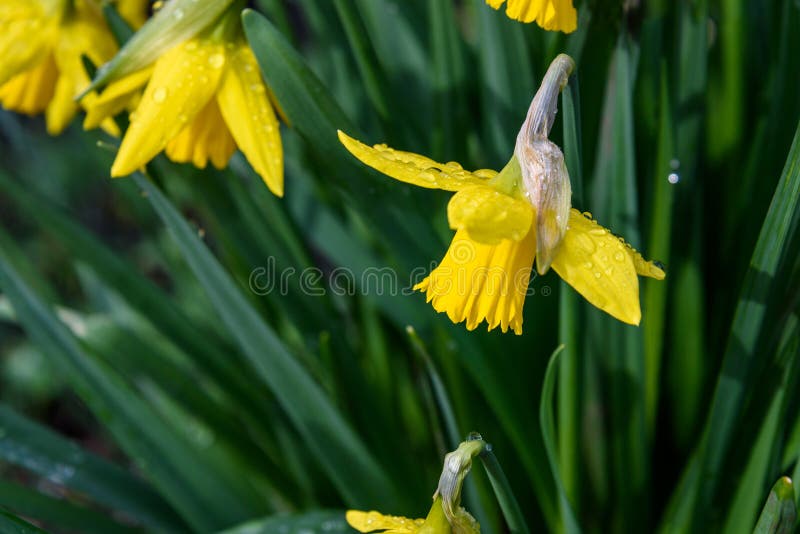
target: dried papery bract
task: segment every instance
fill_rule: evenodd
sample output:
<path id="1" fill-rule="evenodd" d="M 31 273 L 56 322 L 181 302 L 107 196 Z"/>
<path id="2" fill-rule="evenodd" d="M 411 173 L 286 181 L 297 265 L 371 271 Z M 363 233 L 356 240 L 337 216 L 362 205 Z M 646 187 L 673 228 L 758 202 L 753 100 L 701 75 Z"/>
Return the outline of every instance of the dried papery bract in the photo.
<path id="1" fill-rule="evenodd" d="M 574 60 L 562 53 L 551 64 L 531 104 L 525 121 L 517 137 L 515 155 L 519 163 L 526 197 L 535 209 L 536 215 L 535 225 L 537 238 L 536 264 L 539 274 L 546 274 L 567 229 L 571 204 L 571 186 L 562 151 L 559 147 L 548 139 L 557 111 L 558 97 L 574 68 Z"/>

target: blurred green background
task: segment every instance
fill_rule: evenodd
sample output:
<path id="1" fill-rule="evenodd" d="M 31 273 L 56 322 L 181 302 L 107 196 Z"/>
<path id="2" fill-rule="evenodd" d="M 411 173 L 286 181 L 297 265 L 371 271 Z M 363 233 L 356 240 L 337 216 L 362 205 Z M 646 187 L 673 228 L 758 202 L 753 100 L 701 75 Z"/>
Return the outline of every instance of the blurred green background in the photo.
<path id="1" fill-rule="evenodd" d="M 52 532 L 346 532 L 342 510 L 352 507 L 423 518 L 446 454 L 473 430 L 492 444 L 532 532 L 751 532 L 776 479 L 800 471 L 800 324 L 799 143 L 800 93 L 800 4 L 795 0 L 578 1 L 579 29 L 568 37 L 514 21 L 479 0 L 263 0 L 244 17 L 247 33 L 264 75 L 291 126 L 283 126 L 286 198 L 275 199 L 239 154 L 224 171 L 172 164 L 160 156 L 150 167 L 151 178 L 108 179 L 114 140 L 74 125 L 58 139 L 45 135 L 43 121 L 0 112 L 0 531 L 25 532 L 21 516 Z M 641 280 L 642 326 L 624 326 L 589 305 L 553 273 L 532 280 L 522 337 L 453 325 L 406 288 L 442 258 L 451 237 L 446 218 L 447 193 L 416 190 L 362 166 L 337 143 L 336 131 L 472 168 L 501 168 L 509 159 L 526 110 L 551 59 L 565 51 L 577 61 L 552 137 L 564 150 L 573 184 L 573 204 L 667 267 L 666 281 Z M 463 503 L 488 533 L 508 531 L 484 471 L 475 465 Z M 289 275 L 286 291 L 253 292 L 252 276 L 270 268 Z M 383 267 L 397 273 L 398 291 L 377 289 Z M 559 344 L 566 346 L 551 370 L 542 395 L 549 358 Z M 793 496 L 778 492 L 779 511 L 788 513 Z"/>

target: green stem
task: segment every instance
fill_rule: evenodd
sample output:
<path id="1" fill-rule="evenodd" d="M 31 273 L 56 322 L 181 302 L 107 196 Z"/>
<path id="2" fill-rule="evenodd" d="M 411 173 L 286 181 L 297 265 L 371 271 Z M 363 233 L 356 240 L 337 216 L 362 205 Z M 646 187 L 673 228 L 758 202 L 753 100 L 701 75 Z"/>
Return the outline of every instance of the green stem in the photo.
<path id="1" fill-rule="evenodd" d="M 525 521 L 518 503 L 511 489 L 509 482 L 492 450 L 491 445 L 487 443 L 481 452 L 480 457 L 498 501 L 508 526 L 509 530 L 512 534 L 528 534 L 529 530 Z"/>

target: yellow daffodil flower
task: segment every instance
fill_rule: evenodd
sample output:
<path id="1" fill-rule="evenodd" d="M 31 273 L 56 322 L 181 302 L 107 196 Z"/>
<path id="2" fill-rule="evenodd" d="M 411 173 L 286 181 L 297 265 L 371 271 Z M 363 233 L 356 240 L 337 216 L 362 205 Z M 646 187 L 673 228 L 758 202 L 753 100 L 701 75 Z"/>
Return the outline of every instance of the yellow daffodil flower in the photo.
<path id="1" fill-rule="evenodd" d="M 47 130 L 52 136 L 61 133 L 79 110 L 74 98 L 90 84 L 81 57 L 85 54 L 96 66 L 106 62 L 116 53 L 117 45 L 97 4 L 92 0 L 3 0 L 0 4 L 0 104 L 6 109 L 30 115 L 45 112 Z M 119 132 L 112 120 L 98 123 L 111 133 Z M 89 105 L 97 96 L 89 93 L 84 102 Z"/>
<path id="2" fill-rule="evenodd" d="M 577 13 L 571 0 L 507 0 L 506 13 L 508 17 L 526 23 L 535 21 L 542 29 L 553 31 L 561 31 L 565 33 L 572 33 L 577 27 Z M 485 0 L 492 8 L 499 9 L 506 0 Z"/>
<path id="3" fill-rule="evenodd" d="M 283 166 L 281 141 L 278 121 L 270 99 L 270 91 L 262 79 L 257 61 L 245 39 L 240 19 L 240 3 L 236 2 L 219 17 L 191 37 L 164 50 L 154 62 L 111 81 L 97 99 L 87 107 L 86 128 L 95 127 L 99 122 L 124 110 L 144 91 L 130 118 L 130 124 L 111 169 L 112 177 L 126 176 L 139 169 L 163 150 L 172 161 L 193 163 L 196 167 L 205 168 L 209 160 L 217 168 L 225 167 L 237 146 L 272 192 L 281 197 L 283 193 Z M 166 6 L 153 16 L 142 31 L 161 17 L 175 17 L 176 9 L 168 12 Z"/>
<path id="4" fill-rule="evenodd" d="M 426 518 L 422 519 L 410 519 L 405 517 L 385 515 L 375 511 L 366 512 L 353 510 L 346 511 L 346 521 L 355 529 L 363 533 L 381 532 L 387 534 L 479 534 L 481 525 L 460 505 L 462 484 L 472 465 L 472 458 L 481 452 L 486 445 L 480 436 L 476 434 L 460 444 L 458 448 L 446 455 L 439 483 L 435 493 L 433 503 Z"/>
<path id="5" fill-rule="evenodd" d="M 438 312 L 445 312 L 454 323 L 465 322 L 469 331 L 485 320 L 490 330 L 499 325 L 504 333 L 510 328 L 517 334 L 522 333 L 523 307 L 534 260 L 541 275 L 551 268 L 593 305 L 626 323 L 638 325 L 641 319 L 637 274 L 663 280 L 665 273 L 657 265 L 644 259 L 636 250 L 585 214 L 571 207 L 571 189 L 563 155 L 558 147 L 547 139 L 555 114 L 558 95 L 573 68 L 572 59 L 562 54 L 553 62 L 529 110 L 527 118 L 518 136 L 514 156 L 500 173 L 490 170 L 467 171 L 455 162 L 442 164 L 420 155 L 391 149 L 385 145 L 367 146 L 341 132 L 338 137 L 345 147 L 362 162 L 397 180 L 422 187 L 456 192 L 448 204 L 448 221 L 456 234 L 443 260 L 415 289 L 426 293 L 427 299 Z"/>

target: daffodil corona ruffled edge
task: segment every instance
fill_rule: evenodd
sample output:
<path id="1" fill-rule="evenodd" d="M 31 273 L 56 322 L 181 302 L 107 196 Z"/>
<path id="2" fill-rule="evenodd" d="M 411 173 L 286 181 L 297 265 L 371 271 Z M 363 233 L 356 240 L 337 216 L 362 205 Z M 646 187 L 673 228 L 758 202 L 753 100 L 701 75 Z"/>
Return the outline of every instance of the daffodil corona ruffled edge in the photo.
<path id="1" fill-rule="evenodd" d="M 577 27 L 577 12 L 573 5 L 572 0 L 507 0 L 506 15 L 510 18 L 527 23 L 535 21 L 543 29 L 551 31 L 560 31 L 566 33 L 572 33 Z M 485 0 L 492 8 L 499 9 L 506 0 Z"/>
<path id="2" fill-rule="evenodd" d="M 519 188 L 521 180 L 519 165 L 513 161 L 500 173 L 488 170 L 469 172 L 456 163 L 442 164 L 420 155 L 392 149 L 381 144 L 370 147 L 339 131 L 339 140 L 360 161 L 400 181 L 428 188 L 456 191 L 448 206 L 448 219 L 456 234 L 442 262 L 415 289 L 425 292 L 427 299 L 438 312 L 446 313 L 453 323 L 465 322 L 470 331 L 486 320 L 489 330 L 499 326 L 504 333 L 511 328 L 517 335 L 522 333 L 524 299 L 529 292 L 529 280 L 536 253 L 535 211 Z M 646 260 L 623 240 L 598 224 L 589 215 L 572 208 L 569 212 L 565 233 L 550 266 L 569 284 L 593 305 L 628 324 L 637 325 L 642 321 L 637 274 L 661 280 L 665 277 L 664 271 L 654 263 Z"/>

